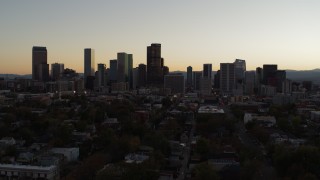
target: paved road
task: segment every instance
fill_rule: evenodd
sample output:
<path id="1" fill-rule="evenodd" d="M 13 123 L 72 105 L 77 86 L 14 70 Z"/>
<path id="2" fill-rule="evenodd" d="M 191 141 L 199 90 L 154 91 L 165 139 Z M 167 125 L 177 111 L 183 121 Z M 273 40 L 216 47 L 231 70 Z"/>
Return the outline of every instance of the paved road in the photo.
<path id="1" fill-rule="evenodd" d="M 195 129 L 195 119 L 192 124 L 193 124 L 190 133 L 188 140 L 187 144 L 186 142 L 186 147 L 184 148 L 183 157 L 184 158 L 182 162 L 182 166 L 180 170 L 179 175 L 177 178 L 177 180 L 183 180 L 185 179 L 188 168 L 189 158 L 190 160 L 191 146 L 191 141 L 192 141 Z"/>

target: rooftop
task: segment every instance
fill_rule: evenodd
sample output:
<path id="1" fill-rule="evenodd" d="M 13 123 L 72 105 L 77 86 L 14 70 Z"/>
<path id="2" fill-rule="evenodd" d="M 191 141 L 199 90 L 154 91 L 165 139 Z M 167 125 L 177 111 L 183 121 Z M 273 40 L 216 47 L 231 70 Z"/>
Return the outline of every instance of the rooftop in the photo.
<path id="1" fill-rule="evenodd" d="M 198 113 L 219 113 L 223 114 L 224 112 L 224 110 L 217 107 L 217 106 L 205 105 L 207 106 L 202 106 L 198 109 Z"/>
<path id="2" fill-rule="evenodd" d="M 0 164 L 0 168 L 3 169 L 15 169 L 20 170 L 18 169 L 23 170 L 32 170 L 37 171 L 41 170 L 42 171 L 50 171 L 55 169 L 57 167 L 53 165 L 49 166 L 36 166 L 26 165 L 10 164 Z"/>

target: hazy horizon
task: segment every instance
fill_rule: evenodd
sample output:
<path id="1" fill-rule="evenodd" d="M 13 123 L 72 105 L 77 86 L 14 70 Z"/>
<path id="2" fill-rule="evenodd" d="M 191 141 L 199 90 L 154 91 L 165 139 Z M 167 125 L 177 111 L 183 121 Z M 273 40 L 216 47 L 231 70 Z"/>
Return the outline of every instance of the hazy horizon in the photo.
<path id="1" fill-rule="evenodd" d="M 320 25 L 317 21 L 320 17 L 320 2 L 315 0 L 299 1 L 301 0 L 265 1 L 246 0 L 242 1 L 229 0 L 225 1 L 204 1 L 200 3 L 191 0 L 177 1 L 149 1 L 145 0 L 131 1 L 97 1 L 93 2 L 81 0 L 58 1 L 18 1 L 14 0 L 0 2 L 1 41 L 0 56 L 1 63 L 0 74 L 31 74 L 32 46 L 46 46 L 48 51 L 48 64 L 57 62 L 64 63 L 66 68 L 74 69 L 78 72 L 83 72 L 83 48 L 95 48 L 95 64 L 104 63 L 109 67 L 109 59 L 116 59 L 116 52 L 133 53 L 134 67 L 141 63 L 146 63 L 146 47 L 153 43 L 162 43 L 162 55 L 170 71 L 185 71 L 189 64 L 195 70 L 201 70 L 204 63 L 213 63 L 213 70 L 219 69 L 219 64 L 223 62 L 232 62 L 236 59 L 246 59 L 247 69 L 252 70 L 264 64 L 278 64 L 278 69 L 311 70 L 320 67 L 320 55 L 319 51 L 320 43 Z"/>

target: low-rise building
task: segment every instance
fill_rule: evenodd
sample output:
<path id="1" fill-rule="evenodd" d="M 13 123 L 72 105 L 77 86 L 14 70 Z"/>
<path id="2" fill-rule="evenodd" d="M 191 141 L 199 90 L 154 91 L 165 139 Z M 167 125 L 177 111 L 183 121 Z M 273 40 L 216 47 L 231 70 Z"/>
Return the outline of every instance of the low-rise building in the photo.
<path id="1" fill-rule="evenodd" d="M 9 146 L 17 144 L 16 143 L 15 139 L 12 137 L 4 137 L 0 140 L 0 144 L 3 144 Z"/>
<path id="2" fill-rule="evenodd" d="M 131 154 L 126 155 L 125 158 L 125 162 L 128 163 L 134 163 L 139 164 L 149 159 L 149 156 L 141 154 L 129 153 Z"/>
<path id="3" fill-rule="evenodd" d="M 60 179 L 58 170 L 57 166 L 51 165 L 53 166 L 31 166 L 27 165 L 7 164 L 0 164 L 0 177 L 6 179 L 39 179 L 52 180 L 56 180 Z"/>
<path id="4" fill-rule="evenodd" d="M 224 114 L 224 110 L 220 108 L 219 108 L 216 106 L 208 105 L 204 105 L 206 106 L 200 106 L 199 110 L 198 108 L 198 113 L 205 114 Z"/>
<path id="5" fill-rule="evenodd" d="M 247 124 L 249 122 L 255 121 L 260 125 L 266 127 L 272 127 L 272 126 L 276 125 L 276 118 L 273 116 L 260 116 L 256 114 L 249 113 L 245 113 L 244 118 L 244 124 Z"/>
<path id="6" fill-rule="evenodd" d="M 66 161 L 74 161 L 78 160 L 79 156 L 79 148 L 77 147 L 73 147 L 75 148 L 52 148 L 51 151 L 52 153 L 57 154 L 63 154 L 64 158 L 65 156 Z"/>
<path id="7" fill-rule="evenodd" d="M 310 117 L 312 121 L 316 122 L 320 122 L 320 111 L 311 111 L 310 113 Z"/>
<path id="8" fill-rule="evenodd" d="M 224 158 L 222 159 L 210 159 L 208 160 L 208 164 L 212 165 L 215 169 L 215 170 L 219 171 L 223 169 L 224 167 L 234 165 L 241 166 L 239 165 L 241 164 L 233 159 L 226 158 L 226 159 Z"/>

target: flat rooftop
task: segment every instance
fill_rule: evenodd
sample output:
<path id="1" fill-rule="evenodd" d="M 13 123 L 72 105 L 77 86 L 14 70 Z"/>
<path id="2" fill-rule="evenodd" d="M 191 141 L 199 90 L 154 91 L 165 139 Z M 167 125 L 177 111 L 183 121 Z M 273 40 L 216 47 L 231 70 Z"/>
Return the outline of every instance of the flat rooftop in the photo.
<path id="1" fill-rule="evenodd" d="M 224 112 L 224 110 L 220 108 L 219 108 L 216 106 L 208 105 L 204 105 L 206 106 L 200 106 L 199 110 L 198 108 L 198 113 L 218 113 L 223 114 Z"/>

